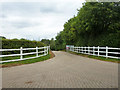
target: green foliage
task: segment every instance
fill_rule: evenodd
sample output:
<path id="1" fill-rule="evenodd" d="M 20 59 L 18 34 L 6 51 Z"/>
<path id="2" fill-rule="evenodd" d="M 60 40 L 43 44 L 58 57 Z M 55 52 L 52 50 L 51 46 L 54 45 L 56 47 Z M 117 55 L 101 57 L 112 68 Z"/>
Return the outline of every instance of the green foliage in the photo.
<path id="1" fill-rule="evenodd" d="M 27 40 L 23 38 L 22 38 L 19 40 Z"/>
<path id="2" fill-rule="evenodd" d="M 35 48 L 37 46 L 38 47 L 42 47 L 46 45 L 42 43 L 43 42 L 37 41 L 23 40 L 13 40 L 7 39 L 3 39 L 2 42 L 2 48 L 5 49 L 19 49 L 20 47 L 27 48 Z M 18 51 L 12 51 L 8 52 L 7 50 L 7 52 L 5 51 L 1 53 L 5 54 L 9 54 L 13 53 L 11 54 L 16 53 L 21 53 Z"/>
<path id="3" fill-rule="evenodd" d="M 55 50 L 55 41 L 53 37 L 50 41 L 50 46 L 51 50 Z"/>
<path id="4" fill-rule="evenodd" d="M 51 40 L 47 39 L 43 39 L 40 41 L 47 45 L 50 45 L 51 50 L 56 50 L 55 45 L 55 41 L 53 37 Z"/>
<path id="5" fill-rule="evenodd" d="M 64 25 L 64 30 L 59 33 L 56 37 L 56 48 L 59 50 L 64 49 L 66 44 L 80 46 L 105 46 L 116 47 L 120 47 L 120 2 L 87 2 L 83 4 L 83 7 L 78 10 L 78 14 L 69 20 Z"/>
<path id="6" fill-rule="evenodd" d="M 47 45 L 51 44 L 50 43 L 50 40 L 48 39 L 43 39 L 40 41 Z"/>
<path id="7" fill-rule="evenodd" d="M 0 39 L 6 39 L 6 37 L 2 36 L 0 36 Z"/>
<path id="8" fill-rule="evenodd" d="M 26 48 L 32 48 L 33 46 L 33 48 L 37 46 L 40 47 L 44 46 L 46 44 L 41 43 L 43 42 L 37 41 L 23 40 L 16 40 L 4 39 L 6 40 L 2 40 L 2 48 L 5 49 L 15 49 L 16 48 L 17 49 L 21 47 Z"/>

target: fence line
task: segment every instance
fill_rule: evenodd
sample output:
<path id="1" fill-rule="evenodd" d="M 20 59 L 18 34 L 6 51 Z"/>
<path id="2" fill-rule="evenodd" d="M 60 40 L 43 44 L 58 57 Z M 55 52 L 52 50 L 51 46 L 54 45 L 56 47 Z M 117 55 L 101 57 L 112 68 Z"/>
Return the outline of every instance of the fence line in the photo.
<path id="1" fill-rule="evenodd" d="M 0 63 L 11 62 L 16 61 L 20 61 L 24 60 L 31 59 L 43 56 L 46 56 L 47 55 L 49 50 L 50 50 L 50 46 L 46 46 L 42 47 L 30 48 L 26 48 L 20 47 L 20 49 L 0 49 L 0 52 L 7 51 L 20 51 L 20 54 L 14 54 L 4 55 L 0 55 L 0 58 L 4 57 L 15 56 L 20 56 L 20 59 L 10 60 L 0 61 Z M 35 54 L 37 55 L 35 57 L 23 58 L 24 55 L 32 55 Z M 24 53 L 22 52 L 26 50 L 36 50 L 36 52 Z M 40 55 L 38 54 L 40 53 L 43 55 Z M 38 51 L 41 49 L 42 51 Z M 43 49 L 44 50 L 42 50 L 42 49 Z M 44 54 L 42 54 L 42 53 L 43 53 Z"/>
<path id="2" fill-rule="evenodd" d="M 96 47 L 95 46 L 91 47 L 76 47 L 73 46 L 69 47 L 69 50 L 73 52 L 85 54 L 97 56 L 103 56 L 101 57 L 111 58 L 120 59 L 120 48 L 114 48 L 106 46 L 107 47 L 98 47 L 100 46 Z M 67 47 L 66 48 L 67 50 Z"/>

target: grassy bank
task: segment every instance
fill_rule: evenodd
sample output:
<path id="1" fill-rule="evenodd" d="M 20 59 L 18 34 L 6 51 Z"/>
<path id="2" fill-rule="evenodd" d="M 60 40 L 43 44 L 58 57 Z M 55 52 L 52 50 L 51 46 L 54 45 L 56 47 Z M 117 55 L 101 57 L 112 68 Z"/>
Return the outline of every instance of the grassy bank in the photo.
<path id="1" fill-rule="evenodd" d="M 120 59 L 115 59 L 111 58 L 99 57 L 101 56 L 97 57 L 99 56 L 88 55 L 79 53 L 69 51 L 69 53 L 82 56 L 85 57 L 94 59 L 104 61 L 112 62 L 116 63 L 120 63 Z"/>
<path id="2" fill-rule="evenodd" d="M 5 67 L 18 66 L 18 65 L 29 64 L 38 62 L 47 60 L 54 57 L 52 52 L 50 51 L 48 55 L 41 57 L 33 59 L 25 60 L 21 61 L 11 62 L 4 63 L 0 66 Z"/>

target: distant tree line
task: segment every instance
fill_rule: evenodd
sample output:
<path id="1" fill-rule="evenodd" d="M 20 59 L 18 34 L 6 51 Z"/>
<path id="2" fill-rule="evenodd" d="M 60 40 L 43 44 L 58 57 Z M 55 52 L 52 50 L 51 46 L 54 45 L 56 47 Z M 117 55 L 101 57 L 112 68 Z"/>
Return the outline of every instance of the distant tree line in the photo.
<path id="1" fill-rule="evenodd" d="M 51 40 L 47 39 L 43 39 L 40 41 L 47 45 L 50 45 L 51 50 L 56 50 L 55 41 L 53 37 Z"/>
<path id="2" fill-rule="evenodd" d="M 78 13 L 77 16 L 75 16 L 67 21 L 64 25 L 64 29 L 56 36 L 55 44 L 56 48 L 56 50 L 60 50 L 65 49 L 65 45 L 69 45 L 82 46 L 103 46 L 116 47 L 120 47 L 120 2 L 87 2 L 85 3 L 84 3 L 82 8 L 78 9 Z"/>

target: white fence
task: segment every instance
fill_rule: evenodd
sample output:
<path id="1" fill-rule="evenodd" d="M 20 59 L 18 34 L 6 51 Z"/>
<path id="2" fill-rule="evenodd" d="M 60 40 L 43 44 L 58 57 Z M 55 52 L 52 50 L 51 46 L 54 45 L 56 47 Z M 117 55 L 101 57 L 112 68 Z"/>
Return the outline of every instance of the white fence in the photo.
<path id="1" fill-rule="evenodd" d="M 50 50 L 50 46 L 44 46 L 46 47 L 42 47 L 30 48 L 22 48 L 22 47 L 19 49 L 0 49 L 0 52 L 7 51 L 20 51 L 20 54 L 16 54 L 4 55 L 0 55 L 0 58 L 14 56 L 20 56 L 20 59 L 10 60 L 6 60 L 2 61 L 4 60 L 0 61 L 0 63 L 11 62 L 16 61 L 20 61 L 24 60 L 31 59 L 43 56 L 47 55 L 49 50 Z M 24 53 L 22 52 L 26 50 L 36 50 L 36 52 Z M 33 55 L 36 54 L 36 56 L 27 58 L 23 58 L 24 55 Z M 41 54 L 41 55 L 38 54 L 42 53 Z M 41 50 L 43 51 L 38 51 Z"/>
<path id="2" fill-rule="evenodd" d="M 100 46 L 96 47 L 92 46 L 94 47 L 73 47 L 75 46 L 69 48 L 69 50 L 73 52 L 85 54 L 91 55 L 100 56 L 108 58 L 111 58 L 120 59 L 120 48 L 114 48 L 105 46 L 107 47 L 98 47 Z"/>

